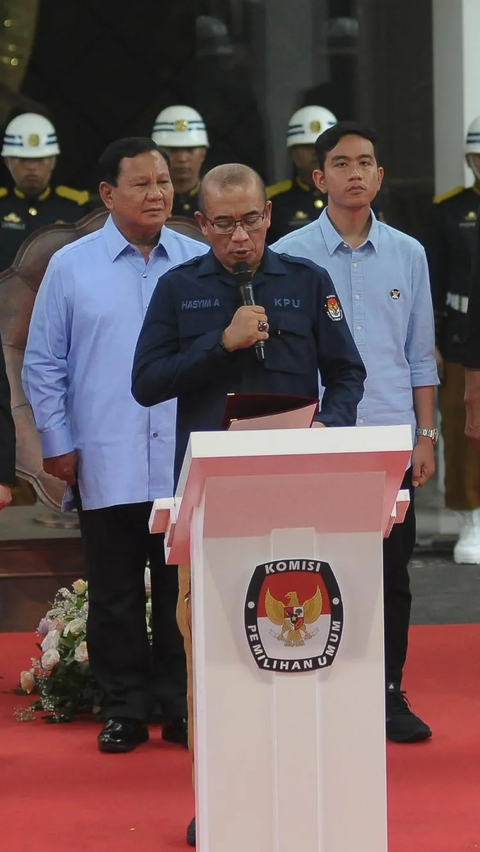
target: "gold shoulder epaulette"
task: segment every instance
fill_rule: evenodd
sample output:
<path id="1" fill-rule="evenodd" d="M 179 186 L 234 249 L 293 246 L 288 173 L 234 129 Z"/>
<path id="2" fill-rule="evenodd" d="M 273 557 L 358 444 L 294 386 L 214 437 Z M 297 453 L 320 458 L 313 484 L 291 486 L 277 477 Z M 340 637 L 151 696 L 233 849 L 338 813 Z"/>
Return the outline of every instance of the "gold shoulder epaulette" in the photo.
<path id="1" fill-rule="evenodd" d="M 0 198 L 2 198 L 8 195 L 8 188 L 4 187 L 0 187 Z"/>
<path id="2" fill-rule="evenodd" d="M 434 196 L 433 201 L 434 204 L 437 204 L 457 195 L 462 192 L 466 188 L 463 186 L 458 186 L 453 189 L 441 194 Z"/>
<path id="3" fill-rule="evenodd" d="M 266 190 L 267 194 L 267 198 L 269 199 L 279 194 L 290 190 L 293 184 L 291 180 L 285 180 L 272 185 L 267 187 Z"/>
<path id="4" fill-rule="evenodd" d="M 55 192 L 59 197 L 68 199 L 75 202 L 79 205 L 84 205 L 89 201 L 90 197 L 90 193 L 87 191 L 82 191 L 78 190 L 65 186 L 60 186 L 56 187 Z"/>

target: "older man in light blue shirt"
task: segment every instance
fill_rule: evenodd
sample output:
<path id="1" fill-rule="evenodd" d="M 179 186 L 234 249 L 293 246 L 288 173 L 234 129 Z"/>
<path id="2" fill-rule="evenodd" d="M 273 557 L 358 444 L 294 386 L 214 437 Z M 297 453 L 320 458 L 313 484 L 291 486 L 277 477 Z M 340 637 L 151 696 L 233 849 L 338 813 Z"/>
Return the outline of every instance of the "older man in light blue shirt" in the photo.
<path id="1" fill-rule="evenodd" d="M 165 716 L 164 738 L 186 742 L 186 681 L 183 649 L 175 618 L 178 586 L 175 569 L 165 567 L 162 537 L 149 537 L 148 522 L 152 499 L 172 494 L 175 417 L 175 400 L 146 409 L 136 404 L 129 390 L 134 350 L 151 295 L 160 276 L 168 269 L 207 251 L 206 245 L 163 227 L 172 209 L 173 191 L 166 163 L 153 140 L 133 138 L 113 143 L 102 156 L 100 194 L 111 214 L 102 228 L 54 253 L 35 301 L 24 363 L 23 382 L 41 437 L 45 470 L 73 487 L 79 499 L 81 523 L 89 574 L 89 613 L 87 637 L 91 669 L 106 695 L 106 725 L 99 737 L 100 751 L 128 751 L 149 737 L 145 724 L 153 708 L 152 679 Z M 152 581 L 154 678 L 145 618 L 144 568 L 149 557 Z"/>
<path id="2" fill-rule="evenodd" d="M 427 264 L 424 250 L 416 240 L 376 220 L 369 206 L 381 185 L 383 170 L 377 166 L 373 132 L 354 122 L 341 122 L 318 137 L 316 146 L 319 168 L 312 174 L 319 189 L 328 193 L 328 206 L 316 221 L 282 238 L 270 248 L 275 251 L 309 259 L 330 272 L 351 332 L 367 370 L 364 396 L 357 409 L 357 425 L 410 425 L 416 441 L 412 457 L 412 466 L 406 473 L 403 487 L 410 487 L 411 501 L 404 524 L 396 526 L 384 544 L 384 576 L 387 737 L 396 742 L 414 742 L 431 737 L 431 729 L 410 710 L 400 686 L 407 652 L 411 599 L 408 564 L 415 542 L 414 486 L 423 485 L 434 472 L 433 445 L 437 437 L 434 421 L 434 387 L 438 382 L 434 350 L 434 325 Z"/>
<path id="3" fill-rule="evenodd" d="M 57 251 L 49 264 L 34 306 L 23 370 L 23 384 L 34 412 L 45 458 L 58 457 L 76 450 L 78 457 L 77 474 L 83 509 L 98 509 L 114 505 L 150 501 L 173 493 L 173 460 L 176 405 L 174 400 L 146 409 L 135 403 L 130 390 L 130 376 L 134 350 L 150 298 L 160 276 L 170 268 L 205 252 L 208 247 L 164 227 L 147 263 L 137 248 L 130 244 L 109 216 L 103 228 Z"/>

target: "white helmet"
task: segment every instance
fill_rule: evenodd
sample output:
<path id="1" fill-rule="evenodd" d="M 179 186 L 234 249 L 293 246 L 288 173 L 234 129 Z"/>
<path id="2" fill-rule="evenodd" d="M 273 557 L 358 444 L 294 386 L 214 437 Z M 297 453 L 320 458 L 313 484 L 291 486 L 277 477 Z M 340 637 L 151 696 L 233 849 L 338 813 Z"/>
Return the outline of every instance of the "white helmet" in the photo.
<path id="1" fill-rule="evenodd" d="M 480 116 L 477 116 L 471 123 L 468 128 L 466 138 L 465 151 L 467 158 L 468 165 L 472 170 L 478 182 L 480 179 L 480 171 L 472 159 L 469 155 L 474 154 L 480 155 Z"/>
<path id="2" fill-rule="evenodd" d="M 316 105 L 301 108 L 293 114 L 289 122 L 287 133 L 287 148 L 297 145 L 301 145 L 314 144 L 320 134 L 337 123 L 337 119 L 334 114 L 327 109 Z"/>
<path id="3" fill-rule="evenodd" d="M 1 157 L 40 158 L 55 156 L 60 154 L 55 128 L 51 122 L 43 116 L 35 113 L 24 113 L 14 118 L 6 127 Z"/>
<path id="4" fill-rule="evenodd" d="M 180 105 L 174 105 L 166 108 L 160 112 L 155 121 L 151 139 L 160 147 L 195 147 L 202 146 L 209 147 L 208 138 L 204 121 L 199 113 L 191 107 Z"/>
<path id="5" fill-rule="evenodd" d="M 471 123 L 468 128 L 467 132 L 465 148 L 465 153 L 467 154 L 471 153 L 476 154 L 480 154 L 480 116 L 477 116 Z"/>

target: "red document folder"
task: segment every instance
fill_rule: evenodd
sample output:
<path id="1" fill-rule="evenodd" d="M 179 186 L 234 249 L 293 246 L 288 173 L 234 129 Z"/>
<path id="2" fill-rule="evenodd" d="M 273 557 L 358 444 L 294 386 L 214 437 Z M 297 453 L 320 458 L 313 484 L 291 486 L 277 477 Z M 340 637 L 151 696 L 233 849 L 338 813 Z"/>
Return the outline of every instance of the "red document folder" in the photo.
<path id="1" fill-rule="evenodd" d="M 314 417 L 318 410 L 318 400 L 308 397 L 278 394 L 228 394 L 221 425 L 221 429 L 237 430 L 307 428 L 311 427 Z"/>

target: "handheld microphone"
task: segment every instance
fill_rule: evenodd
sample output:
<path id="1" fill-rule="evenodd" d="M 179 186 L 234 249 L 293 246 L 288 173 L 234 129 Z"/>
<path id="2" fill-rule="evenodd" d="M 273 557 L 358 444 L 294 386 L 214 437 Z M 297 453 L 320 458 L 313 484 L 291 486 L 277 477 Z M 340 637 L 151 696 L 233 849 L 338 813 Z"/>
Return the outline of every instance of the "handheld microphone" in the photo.
<path id="1" fill-rule="evenodd" d="M 239 261 L 233 265 L 232 271 L 235 280 L 238 284 L 243 305 L 250 306 L 256 305 L 253 293 L 252 282 L 252 273 L 251 269 L 246 261 Z M 264 363 L 265 357 L 265 352 L 264 341 L 260 340 L 254 344 L 254 348 L 257 360 Z"/>

